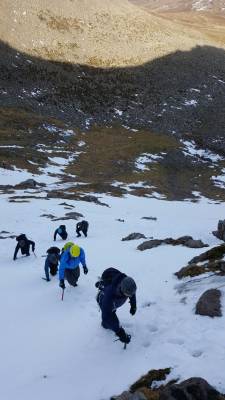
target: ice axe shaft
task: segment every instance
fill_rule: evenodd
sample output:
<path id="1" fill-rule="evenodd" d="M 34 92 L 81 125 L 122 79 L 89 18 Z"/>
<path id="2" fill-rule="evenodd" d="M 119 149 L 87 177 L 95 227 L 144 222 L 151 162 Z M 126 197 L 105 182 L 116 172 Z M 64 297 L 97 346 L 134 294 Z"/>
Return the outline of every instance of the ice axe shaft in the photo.
<path id="1" fill-rule="evenodd" d="M 62 292 L 61 299 L 63 302 L 64 296 L 64 291 L 65 289 L 63 287 Z"/>

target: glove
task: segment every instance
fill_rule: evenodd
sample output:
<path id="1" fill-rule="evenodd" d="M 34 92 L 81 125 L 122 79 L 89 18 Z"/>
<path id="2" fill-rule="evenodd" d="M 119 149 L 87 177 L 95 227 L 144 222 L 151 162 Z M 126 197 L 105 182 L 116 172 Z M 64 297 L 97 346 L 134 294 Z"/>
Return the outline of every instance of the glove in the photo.
<path id="1" fill-rule="evenodd" d="M 131 306 L 130 309 L 130 313 L 132 316 L 135 315 L 137 309 L 136 306 Z"/>
<path id="2" fill-rule="evenodd" d="M 130 342 L 131 338 L 131 336 L 127 334 L 126 333 L 124 329 L 122 328 L 120 328 L 118 332 L 116 334 L 119 338 L 122 343 L 128 344 Z"/>
<path id="3" fill-rule="evenodd" d="M 83 268 L 83 269 L 85 276 L 88 272 L 88 269 L 85 265 Z"/>
<path id="4" fill-rule="evenodd" d="M 62 279 L 61 279 L 59 284 L 59 288 L 60 287 L 63 289 L 67 288 L 65 286 L 64 280 Z"/>

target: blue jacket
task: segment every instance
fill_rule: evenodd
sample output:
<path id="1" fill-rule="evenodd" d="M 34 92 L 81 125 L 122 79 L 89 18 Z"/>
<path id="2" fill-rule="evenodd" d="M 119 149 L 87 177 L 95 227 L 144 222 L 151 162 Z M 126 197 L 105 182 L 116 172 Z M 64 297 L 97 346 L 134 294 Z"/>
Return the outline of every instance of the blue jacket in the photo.
<path id="1" fill-rule="evenodd" d="M 100 298 L 99 304 L 102 312 L 102 324 L 105 328 L 110 329 L 117 333 L 120 327 L 119 321 L 115 313 L 116 309 L 120 307 L 125 303 L 128 298 L 122 294 L 118 294 L 118 287 L 121 281 L 126 275 L 120 272 L 113 280 L 111 284 L 106 286 L 104 289 L 103 294 Z M 136 308 L 136 295 L 134 294 L 130 299 L 130 305 Z"/>
<path id="2" fill-rule="evenodd" d="M 71 257 L 70 253 L 70 249 L 68 249 L 65 251 L 63 253 L 61 257 L 59 269 L 59 278 L 60 280 L 64 279 L 64 275 L 65 269 L 74 269 L 78 267 L 80 262 L 84 268 L 86 265 L 84 249 L 80 248 L 80 253 L 79 257 Z"/>

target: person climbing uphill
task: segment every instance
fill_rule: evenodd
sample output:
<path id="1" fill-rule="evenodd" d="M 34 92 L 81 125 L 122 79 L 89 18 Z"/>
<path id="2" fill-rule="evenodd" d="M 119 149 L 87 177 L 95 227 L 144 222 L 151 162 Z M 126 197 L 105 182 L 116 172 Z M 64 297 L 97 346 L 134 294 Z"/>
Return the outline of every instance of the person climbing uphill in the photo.
<path id="1" fill-rule="evenodd" d="M 63 289 L 65 289 L 65 285 L 64 280 L 66 279 L 71 286 L 77 286 L 77 282 L 79 278 L 80 274 L 80 269 L 79 264 L 81 263 L 83 267 L 84 274 L 88 274 L 88 269 L 86 265 L 85 257 L 85 253 L 83 249 L 74 243 L 72 246 L 67 248 L 63 253 L 61 256 L 60 264 L 59 269 L 59 279 L 60 281 L 59 286 Z"/>
<path id="2" fill-rule="evenodd" d="M 126 333 L 124 329 L 120 325 L 120 323 L 116 313 L 117 308 L 121 307 L 127 300 L 129 297 L 130 307 L 130 312 L 133 316 L 136 312 L 136 284 L 133 278 L 129 277 L 115 268 L 109 268 L 104 271 L 100 280 L 95 285 L 99 291 L 96 298 L 102 312 L 102 324 L 103 328 L 113 330 L 118 337 L 120 341 L 126 344 L 130 343 L 131 336 Z"/>
<path id="3" fill-rule="evenodd" d="M 21 250 L 22 255 L 30 256 L 30 245 L 32 248 L 32 252 L 34 252 L 35 248 L 35 242 L 28 239 L 25 234 L 20 234 L 20 235 L 16 237 L 17 242 L 18 242 L 15 249 L 14 254 L 13 260 L 16 260 L 18 251 Z"/>
<path id="4" fill-rule="evenodd" d="M 56 241 L 57 234 L 64 240 L 66 240 L 68 235 L 66 231 L 66 226 L 64 225 L 60 225 L 59 228 L 56 229 L 54 233 L 54 241 Z"/>
<path id="5" fill-rule="evenodd" d="M 58 270 L 58 265 L 60 258 L 60 249 L 57 247 L 50 247 L 47 251 L 47 258 L 46 258 L 44 270 L 45 270 L 46 281 L 50 281 L 49 273 L 49 271 L 51 275 L 54 276 L 57 274 Z"/>
<path id="6" fill-rule="evenodd" d="M 81 236 L 80 232 L 82 232 L 83 233 L 85 237 L 87 237 L 87 233 L 89 225 L 89 223 L 87 221 L 83 220 L 82 221 L 77 223 L 76 225 L 76 229 L 77 237 L 80 237 Z"/>
<path id="7" fill-rule="evenodd" d="M 67 242 L 63 247 L 61 251 L 61 257 L 64 252 L 65 251 L 73 245 L 75 244 L 72 242 Z"/>

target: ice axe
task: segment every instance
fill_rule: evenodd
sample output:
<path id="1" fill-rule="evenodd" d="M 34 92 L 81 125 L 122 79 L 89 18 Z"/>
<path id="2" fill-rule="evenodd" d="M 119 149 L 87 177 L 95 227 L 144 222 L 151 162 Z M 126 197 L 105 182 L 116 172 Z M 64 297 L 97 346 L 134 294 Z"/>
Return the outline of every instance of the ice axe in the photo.
<path id="1" fill-rule="evenodd" d="M 62 302 L 64 298 L 64 292 L 65 288 L 62 288 L 62 293 L 61 298 Z"/>

